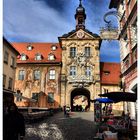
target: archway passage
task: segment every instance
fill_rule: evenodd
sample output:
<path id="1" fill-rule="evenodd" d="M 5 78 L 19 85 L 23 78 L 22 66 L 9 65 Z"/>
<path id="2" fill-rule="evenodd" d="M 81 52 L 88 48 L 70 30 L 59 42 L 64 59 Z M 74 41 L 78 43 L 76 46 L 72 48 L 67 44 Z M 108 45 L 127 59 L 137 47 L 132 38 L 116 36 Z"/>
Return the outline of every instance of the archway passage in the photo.
<path id="1" fill-rule="evenodd" d="M 87 110 L 85 111 L 89 110 L 90 106 L 90 93 L 87 89 L 83 88 L 78 88 L 74 89 L 71 93 L 71 110 L 74 111 L 84 111 Z"/>

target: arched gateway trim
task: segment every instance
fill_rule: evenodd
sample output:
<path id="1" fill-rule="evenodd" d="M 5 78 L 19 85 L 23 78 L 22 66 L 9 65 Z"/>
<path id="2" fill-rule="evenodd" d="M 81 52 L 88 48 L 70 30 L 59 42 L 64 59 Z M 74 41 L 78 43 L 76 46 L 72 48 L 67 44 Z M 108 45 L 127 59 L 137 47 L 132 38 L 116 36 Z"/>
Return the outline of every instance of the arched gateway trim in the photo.
<path id="1" fill-rule="evenodd" d="M 87 97 L 88 101 L 87 109 L 88 108 L 90 108 L 90 94 L 89 90 L 88 90 L 84 88 L 74 88 L 76 89 L 72 90 L 71 95 L 71 99 L 70 103 L 71 107 L 71 110 L 74 111 L 74 107 L 73 103 L 74 105 L 73 101 L 74 97 L 79 96 L 77 95 L 82 95 L 86 97 Z"/>

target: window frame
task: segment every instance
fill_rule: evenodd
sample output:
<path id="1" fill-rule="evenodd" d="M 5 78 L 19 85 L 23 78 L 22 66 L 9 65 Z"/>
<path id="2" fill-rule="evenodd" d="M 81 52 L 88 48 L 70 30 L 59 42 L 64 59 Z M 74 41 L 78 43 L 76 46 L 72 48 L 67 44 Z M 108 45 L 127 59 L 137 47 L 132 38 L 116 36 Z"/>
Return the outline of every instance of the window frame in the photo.
<path id="1" fill-rule="evenodd" d="M 76 50 L 77 52 L 76 47 L 71 47 L 70 50 L 70 57 L 73 58 L 76 56 Z"/>
<path id="2" fill-rule="evenodd" d="M 54 69 L 50 69 L 49 72 L 49 79 L 51 80 L 55 80 L 56 78 L 56 70 Z"/>
<path id="3" fill-rule="evenodd" d="M 91 76 L 91 67 L 89 66 L 87 66 L 85 70 L 85 75 L 87 76 Z"/>
<path id="4" fill-rule="evenodd" d="M 5 51 L 4 54 L 4 63 L 8 64 L 9 56 L 9 55 L 8 51 Z"/>
<path id="5" fill-rule="evenodd" d="M 85 47 L 85 55 L 86 57 L 90 57 L 91 55 L 91 47 Z"/>
<path id="6" fill-rule="evenodd" d="M 25 70 L 19 70 L 18 76 L 18 80 L 22 80 L 22 82 L 25 78 Z"/>
<path id="7" fill-rule="evenodd" d="M 42 55 L 40 53 L 36 53 L 38 54 L 35 54 L 35 60 L 42 60 Z"/>
<path id="8" fill-rule="evenodd" d="M 76 76 L 77 71 L 76 66 L 70 66 L 70 76 Z"/>
<path id="9" fill-rule="evenodd" d="M 15 62 L 15 57 L 11 56 L 11 65 L 9 65 L 13 68 L 15 68 L 15 64 L 16 60 Z"/>
<path id="10" fill-rule="evenodd" d="M 9 77 L 8 85 L 8 89 L 12 90 L 13 82 L 13 78 Z"/>
<path id="11" fill-rule="evenodd" d="M 6 85 L 6 79 L 7 77 L 4 73 L 3 76 L 3 87 L 7 86 Z"/>
<path id="12" fill-rule="evenodd" d="M 54 103 L 54 93 L 53 92 L 49 92 L 48 95 L 48 96 L 47 100 L 48 98 L 47 102 L 50 103 Z M 51 95 L 51 96 L 50 97 L 50 95 Z"/>
<path id="13" fill-rule="evenodd" d="M 25 61 L 27 60 L 27 58 L 26 54 L 22 53 L 21 56 L 20 60 Z"/>
<path id="14" fill-rule="evenodd" d="M 34 70 L 34 80 L 40 80 L 41 73 L 40 70 Z"/>

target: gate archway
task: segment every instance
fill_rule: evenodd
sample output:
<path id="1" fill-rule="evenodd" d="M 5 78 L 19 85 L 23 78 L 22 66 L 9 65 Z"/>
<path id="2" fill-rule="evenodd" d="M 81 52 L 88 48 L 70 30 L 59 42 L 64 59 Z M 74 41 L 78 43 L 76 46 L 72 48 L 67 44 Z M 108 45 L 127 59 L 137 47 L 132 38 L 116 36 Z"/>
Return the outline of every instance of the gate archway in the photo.
<path id="1" fill-rule="evenodd" d="M 71 109 L 72 111 L 76 111 L 76 105 L 80 106 L 84 105 L 86 110 L 88 110 L 90 107 L 90 94 L 89 90 L 88 90 L 84 88 L 78 88 L 74 89 L 71 93 Z"/>

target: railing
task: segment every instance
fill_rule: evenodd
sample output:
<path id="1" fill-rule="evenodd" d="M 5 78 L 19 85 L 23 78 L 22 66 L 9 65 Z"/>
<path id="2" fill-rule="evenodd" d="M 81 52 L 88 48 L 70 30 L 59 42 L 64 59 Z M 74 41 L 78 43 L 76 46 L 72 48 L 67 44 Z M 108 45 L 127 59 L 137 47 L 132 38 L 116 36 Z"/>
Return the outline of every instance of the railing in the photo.
<path id="1" fill-rule="evenodd" d="M 93 76 L 79 75 L 75 75 L 77 76 L 68 76 L 68 83 L 92 83 L 93 81 Z"/>

